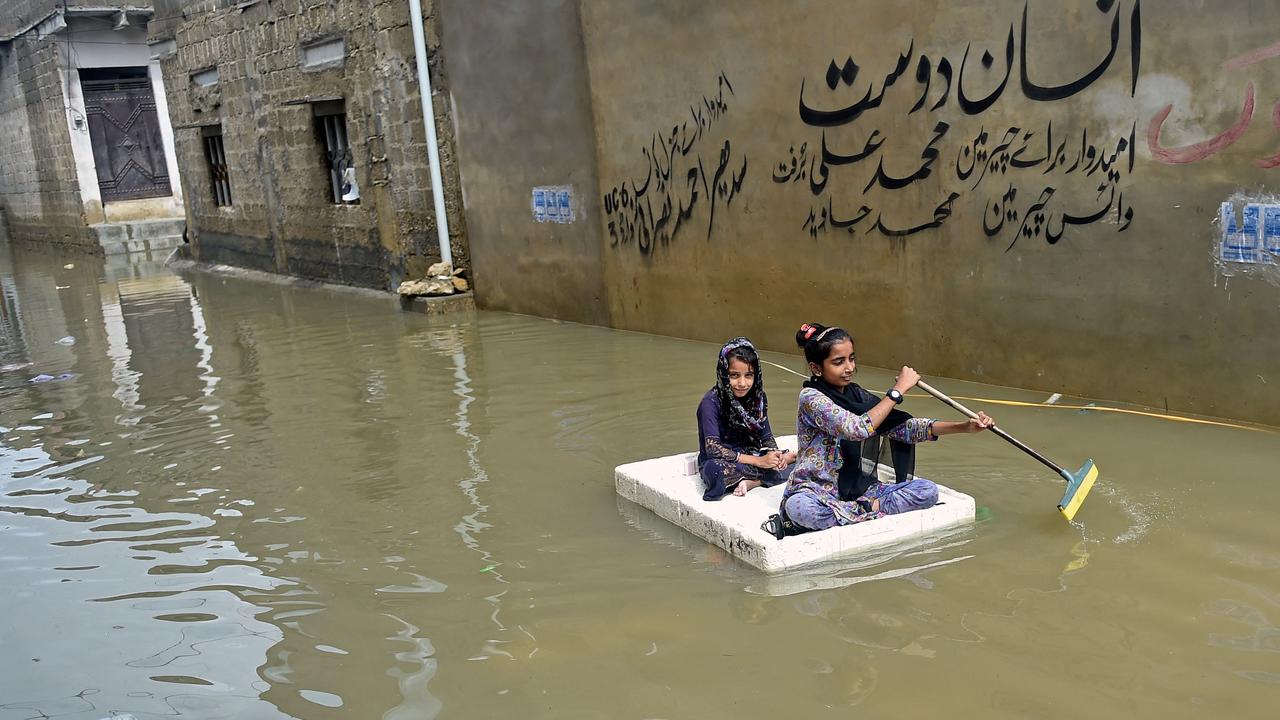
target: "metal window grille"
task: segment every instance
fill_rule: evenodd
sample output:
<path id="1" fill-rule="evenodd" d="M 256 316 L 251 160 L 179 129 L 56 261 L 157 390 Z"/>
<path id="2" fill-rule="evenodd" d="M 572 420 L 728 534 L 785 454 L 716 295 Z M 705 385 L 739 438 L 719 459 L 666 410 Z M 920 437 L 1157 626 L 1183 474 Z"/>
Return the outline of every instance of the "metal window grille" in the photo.
<path id="1" fill-rule="evenodd" d="M 353 158 L 348 137 L 345 104 L 341 101 L 328 101 L 313 105 L 319 133 L 323 136 L 325 148 L 324 160 L 329 174 L 332 202 L 336 204 L 359 204 L 358 191 L 352 193 L 348 181 L 348 169 L 353 166 Z"/>
<path id="2" fill-rule="evenodd" d="M 212 192 L 215 203 L 218 207 L 228 206 L 232 204 L 231 190 L 223 141 L 221 126 L 209 126 L 202 129 L 205 155 L 211 183 Z"/>

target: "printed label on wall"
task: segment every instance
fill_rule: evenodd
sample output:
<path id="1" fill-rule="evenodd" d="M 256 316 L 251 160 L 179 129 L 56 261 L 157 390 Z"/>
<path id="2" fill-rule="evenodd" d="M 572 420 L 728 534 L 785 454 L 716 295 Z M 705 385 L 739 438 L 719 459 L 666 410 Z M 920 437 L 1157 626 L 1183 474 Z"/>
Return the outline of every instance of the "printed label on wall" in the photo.
<path id="1" fill-rule="evenodd" d="M 531 208 L 536 222 L 572 223 L 575 219 L 572 203 L 572 186 L 537 186 L 532 189 L 532 195 Z"/>
<path id="2" fill-rule="evenodd" d="M 1263 251 L 1270 256 L 1272 262 L 1280 263 L 1280 205 L 1268 205 L 1263 207 L 1263 224 L 1262 228 L 1263 242 Z"/>
<path id="3" fill-rule="evenodd" d="M 1221 220 L 1222 232 L 1218 255 L 1223 262 L 1232 263 L 1271 265 L 1280 261 L 1280 205 L 1253 203 L 1244 204 L 1241 215 L 1237 220 L 1234 203 L 1228 201 L 1221 204 Z"/>

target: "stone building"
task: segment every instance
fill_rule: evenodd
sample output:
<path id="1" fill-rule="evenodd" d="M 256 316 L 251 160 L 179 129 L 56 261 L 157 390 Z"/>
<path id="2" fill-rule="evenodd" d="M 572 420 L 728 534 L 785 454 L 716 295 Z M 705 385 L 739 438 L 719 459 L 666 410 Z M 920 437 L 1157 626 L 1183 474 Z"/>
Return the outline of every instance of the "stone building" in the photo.
<path id="1" fill-rule="evenodd" d="M 168 247 L 182 241 L 182 197 L 163 82 L 146 43 L 146 24 L 153 12 L 148 2 L 97 0 L 0 0 L 0 229 L 17 241 L 76 246 L 109 253 Z"/>
<path id="2" fill-rule="evenodd" d="M 339 283 L 392 290 L 401 280 L 423 275 L 427 267 L 440 259 L 425 128 L 422 118 L 413 38 L 407 0 L 364 2 L 354 0 L 157 0 L 149 37 L 171 91 L 170 106 L 184 186 L 193 259 Z M 468 262 L 447 102 L 437 99 L 435 106 L 450 242 L 455 266 L 466 267 Z M 429 7 L 425 19 L 433 90 L 445 98 L 446 82 L 436 55 L 439 43 Z"/>

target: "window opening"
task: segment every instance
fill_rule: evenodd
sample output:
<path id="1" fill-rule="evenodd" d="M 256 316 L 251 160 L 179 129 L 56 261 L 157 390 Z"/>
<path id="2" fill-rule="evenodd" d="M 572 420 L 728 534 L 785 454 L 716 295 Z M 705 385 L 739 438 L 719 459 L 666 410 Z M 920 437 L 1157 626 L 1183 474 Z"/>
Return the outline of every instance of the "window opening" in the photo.
<path id="1" fill-rule="evenodd" d="M 360 197 L 347 129 L 347 120 L 344 101 L 340 100 L 316 102 L 312 105 L 318 133 L 322 138 L 324 150 L 324 161 L 328 170 L 332 202 L 336 204 L 358 204 Z"/>
<path id="2" fill-rule="evenodd" d="M 205 156 L 211 182 L 212 193 L 216 206 L 221 207 L 232 205 L 231 190 L 221 125 L 203 127 L 202 132 Z"/>

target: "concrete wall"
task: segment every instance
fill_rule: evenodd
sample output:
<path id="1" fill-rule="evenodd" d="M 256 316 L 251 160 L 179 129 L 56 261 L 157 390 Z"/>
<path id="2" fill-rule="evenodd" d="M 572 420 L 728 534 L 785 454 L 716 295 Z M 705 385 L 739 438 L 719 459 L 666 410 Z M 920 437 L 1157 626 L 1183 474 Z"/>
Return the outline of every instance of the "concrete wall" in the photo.
<path id="1" fill-rule="evenodd" d="M 577 3 L 570 0 L 550 0 L 536 3 L 451 1 L 442 3 L 444 52 L 452 84 L 451 102 L 468 122 L 459 128 L 458 149 L 472 254 L 477 268 L 484 268 L 477 291 L 490 307 L 606 325 L 609 318 L 602 266 L 600 213 L 585 210 L 597 202 L 595 136 Z M 534 222 L 530 204 L 534 186 L 572 186 L 578 213 L 573 223 Z M 490 272 L 499 282 L 484 282 Z"/>
<path id="2" fill-rule="evenodd" d="M 1102 3 L 999 0 L 975 3 L 810 0 L 792 3 L 597 0 L 579 3 L 577 32 L 568 7 L 544 2 L 536 11 L 511 2 L 446 3 L 444 46 L 452 72 L 469 79 L 454 88 L 467 208 L 483 306 L 599 322 L 600 314 L 557 299 L 604 297 L 608 325 L 714 341 L 744 332 L 765 347 L 791 350 L 793 330 L 806 319 L 845 325 L 855 334 L 862 362 L 889 367 L 909 362 L 926 374 L 1139 402 L 1175 410 L 1280 423 L 1280 337 L 1274 332 L 1280 277 L 1264 253 L 1247 262 L 1223 261 L 1221 204 L 1232 199 L 1238 227 L 1245 202 L 1273 203 L 1280 137 L 1272 120 L 1278 54 L 1268 4 L 1241 0 Z M 573 184 L 582 206 L 574 224 L 543 228 L 530 216 L 528 184 Z M 559 275 L 527 271 L 556 256 L 565 258 Z M 581 110 L 584 79 L 592 121 Z"/>
<path id="3" fill-rule="evenodd" d="M 177 51 L 161 58 L 185 191 L 188 219 L 197 259 L 348 284 L 391 289 L 403 279 L 422 275 L 439 257 L 432 196 L 407 4 L 402 0 L 317 2 L 309 0 L 260 0 L 254 3 L 159 1 L 151 31 L 153 47 L 172 39 Z M 361 198 L 359 205 L 334 205 L 310 101 L 343 98 Z M 432 85 L 440 95 L 436 105 L 454 264 L 466 267 L 465 226 L 457 185 L 444 71 L 437 58 L 432 64 Z M 216 207 L 204 153 L 200 127 L 221 124 L 233 200 L 230 206 Z M 338 37 L 345 43 L 344 61 L 321 69 L 302 66 L 303 46 Z M 216 68 L 217 85 L 198 86 L 192 75 Z M 439 46 L 428 4 L 429 53 Z"/>
<path id="4" fill-rule="evenodd" d="M 74 154 L 65 111 L 64 78 L 66 69 L 61 45 L 51 38 L 39 40 L 30 35 L 0 44 L 0 212 L 12 238 L 20 242 L 63 245 L 97 249 L 85 223 Z"/>

